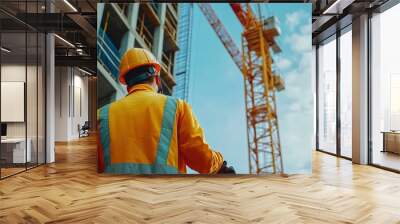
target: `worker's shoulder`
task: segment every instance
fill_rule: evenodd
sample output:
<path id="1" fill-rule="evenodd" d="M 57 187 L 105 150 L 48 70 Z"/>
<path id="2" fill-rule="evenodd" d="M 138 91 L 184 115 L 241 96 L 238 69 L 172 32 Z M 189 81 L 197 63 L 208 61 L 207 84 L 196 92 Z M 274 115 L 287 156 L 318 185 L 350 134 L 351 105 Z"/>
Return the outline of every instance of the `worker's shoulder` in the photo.
<path id="1" fill-rule="evenodd" d="M 111 103 L 104 105 L 101 107 L 97 109 L 97 119 L 98 119 L 100 118 L 102 114 L 104 114 L 105 111 L 108 110 L 108 109 L 111 104 Z"/>
<path id="2" fill-rule="evenodd" d="M 99 108 L 98 107 L 98 111 L 102 111 L 109 108 L 111 104 L 115 102 L 116 101 L 109 103 L 104 105 Z"/>
<path id="3" fill-rule="evenodd" d="M 182 100 L 173 96 L 160 94 L 156 94 L 162 97 L 166 100 L 169 100 L 175 102 L 177 104 L 182 104 L 186 103 Z"/>
<path id="4" fill-rule="evenodd" d="M 179 111 L 179 107 L 180 108 L 184 109 L 182 108 L 188 107 L 188 103 L 181 99 L 177 98 L 176 97 L 162 94 L 156 93 L 155 95 L 160 99 L 164 100 L 162 101 L 167 101 L 167 100 L 175 103 Z"/>
<path id="5" fill-rule="evenodd" d="M 153 99 L 153 97 L 156 99 L 165 100 L 169 100 L 177 103 L 181 103 L 182 100 L 179 99 L 173 96 L 161 94 L 159 93 L 153 93 L 150 95 Z"/>
<path id="6" fill-rule="evenodd" d="M 178 112 L 183 112 L 192 110 L 191 106 L 188 102 L 181 99 L 175 98 L 173 99 L 175 99 L 177 104 Z"/>
<path id="7" fill-rule="evenodd" d="M 152 92 L 145 92 L 147 93 L 143 93 L 142 97 L 144 97 L 140 99 L 144 100 L 143 99 L 147 101 L 151 101 L 157 103 L 162 103 L 168 100 L 176 102 L 179 100 L 175 98 L 175 97 L 158 93 Z"/>
<path id="8" fill-rule="evenodd" d="M 132 104 L 133 101 L 141 101 L 142 103 L 146 102 L 148 102 L 143 105 L 147 105 L 162 104 L 168 100 L 169 101 L 174 102 L 177 106 L 178 108 L 187 107 L 188 104 L 184 101 L 178 98 L 176 98 L 172 96 L 162 94 L 151 92 L 145 92 L 147 93 L 136 94 L 132 94 L 120 99 L 106 105 L 99 109 L 100 110 L 111 106 L 115 107 L 124 106 Z"/>

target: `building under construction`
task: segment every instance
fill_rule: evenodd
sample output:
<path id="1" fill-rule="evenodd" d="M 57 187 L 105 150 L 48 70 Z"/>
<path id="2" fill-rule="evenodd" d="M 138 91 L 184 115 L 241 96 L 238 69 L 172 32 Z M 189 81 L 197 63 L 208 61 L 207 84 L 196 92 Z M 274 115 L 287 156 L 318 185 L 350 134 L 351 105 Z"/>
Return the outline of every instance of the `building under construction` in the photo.
<path id="1" fill-rule="evenodd" d="M 97 49 L 98 59 L 97 63 L 98 73 L 98 92 L 98 108 L 127 94 L 124 86 L 120 85 L 118 81 L 119 63 L 121 56 L 130 48 L 137 47 L 147 49 L 152 52 L 161 63 L 161 70 L 162 86 L 164 94 L 171 95 L 174 87 L 176 84 L 174 74 L 175 55 L 178 50 L 177 36 L 178 14 L 178 4 L 174 3 L 167 4 L 147 3 L 138 4 L 118 3 L 101 3 L 97 5 Z"/>

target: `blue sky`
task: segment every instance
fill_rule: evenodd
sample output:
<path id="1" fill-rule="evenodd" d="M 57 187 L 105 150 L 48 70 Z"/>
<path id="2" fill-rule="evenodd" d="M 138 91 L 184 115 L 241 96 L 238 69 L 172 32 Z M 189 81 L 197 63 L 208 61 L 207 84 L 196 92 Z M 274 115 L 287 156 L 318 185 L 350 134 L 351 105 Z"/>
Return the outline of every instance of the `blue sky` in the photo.
<path id="1" fill-rule="evenodd" d="M 204 130 L 207 141 L 214 149 L 220 151 L 228 163 L 234 166 L 238 173 L 248 173 L 248 159 L 246 125 L 244 98 L 244 85 L 242 75 L 196 4 L 194 10 L 194 15 L 191 63 L 191 78 L 189 100 L 198 119 Z M 311 173 L 311 156 L 313 129 L 313 99 L 311 81 L 311 4 L 264 4 L 260 5 L 264 17 L 276 16 L 280 22 L 281 34 L 277 40 L 283 52 L 274 56 L 276 69 L 284 79 L 286 86 L 285 90 L 277 94 L 279 124 L 285 172 L 290 173 Z M 211 5 L 239 48 L 241 48 L 240 41 L 242 27 L 228 4 L 222 3 L 216 3 Z"/>

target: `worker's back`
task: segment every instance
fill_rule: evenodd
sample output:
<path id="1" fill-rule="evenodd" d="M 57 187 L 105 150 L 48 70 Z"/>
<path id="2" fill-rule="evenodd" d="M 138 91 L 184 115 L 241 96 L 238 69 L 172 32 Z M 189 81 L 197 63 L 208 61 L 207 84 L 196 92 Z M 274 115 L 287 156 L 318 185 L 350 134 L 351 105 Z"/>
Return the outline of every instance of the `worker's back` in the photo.
<path id="1" fill-rule="evenodd" d="M 105 159 L 109 160 L 111 166 L 106 166 L 106 172 L 121 173 L 137 173 L 141 174 L 152 173 L 178 173 L 177 126 L 176 118 L 177 100 L 167 96 L 153 92 L 150 86 L 142 84 L 135 86 L 127 96 L 122 99 L 103 107 L 100 111 L 100 132 L 102 139 L 106 139 L 107 129 L 109 137 L 109 149 L 102 149 L 110 153 L 104 153 Z M 105 124 L 109 124 L 107 128 Z"/>
<path id="2" fill-rule="evenodd" d="M 223 159 L 220 153 L 213 151 L 205 141 L 203 131 L 195 118 L 189 105 L 181 101 L 168 96 L 157 94 L 150 85 L 140 84 L 134 86 L 126 97 L 103 107 L 99 110 L 99 138 L 98 163 L 100 172 L 115 173 L 144 174 L 163 174 L 186 173 L 186 165 L 200 173 L 216 173 L 222 165 Z"/>

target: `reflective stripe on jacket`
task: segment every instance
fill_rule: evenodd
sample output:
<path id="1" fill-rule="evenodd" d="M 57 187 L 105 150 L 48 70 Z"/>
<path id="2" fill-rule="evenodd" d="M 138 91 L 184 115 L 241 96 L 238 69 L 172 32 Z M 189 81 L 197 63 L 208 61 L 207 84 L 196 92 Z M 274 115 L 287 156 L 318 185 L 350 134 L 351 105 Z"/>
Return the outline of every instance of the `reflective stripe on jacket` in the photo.
<path id="1" fill-rule="evenodd" d="M 186 103 L 168 96 L 157 94 L 149 85 L 141 84 L 133 87 L 126 97 L 103 107 L 98 112 L 99 123 L 98 150 L 98 167 L 100 172 L 113 173 L 146 174 L 163 174 L 186 173 L 186 165 L 200 173 L 216 173 L 222 165 L 223 159 L 220 153 L 213 151 L 205 141 L 203 131 L 193 114 L 190 106 Z"/>

